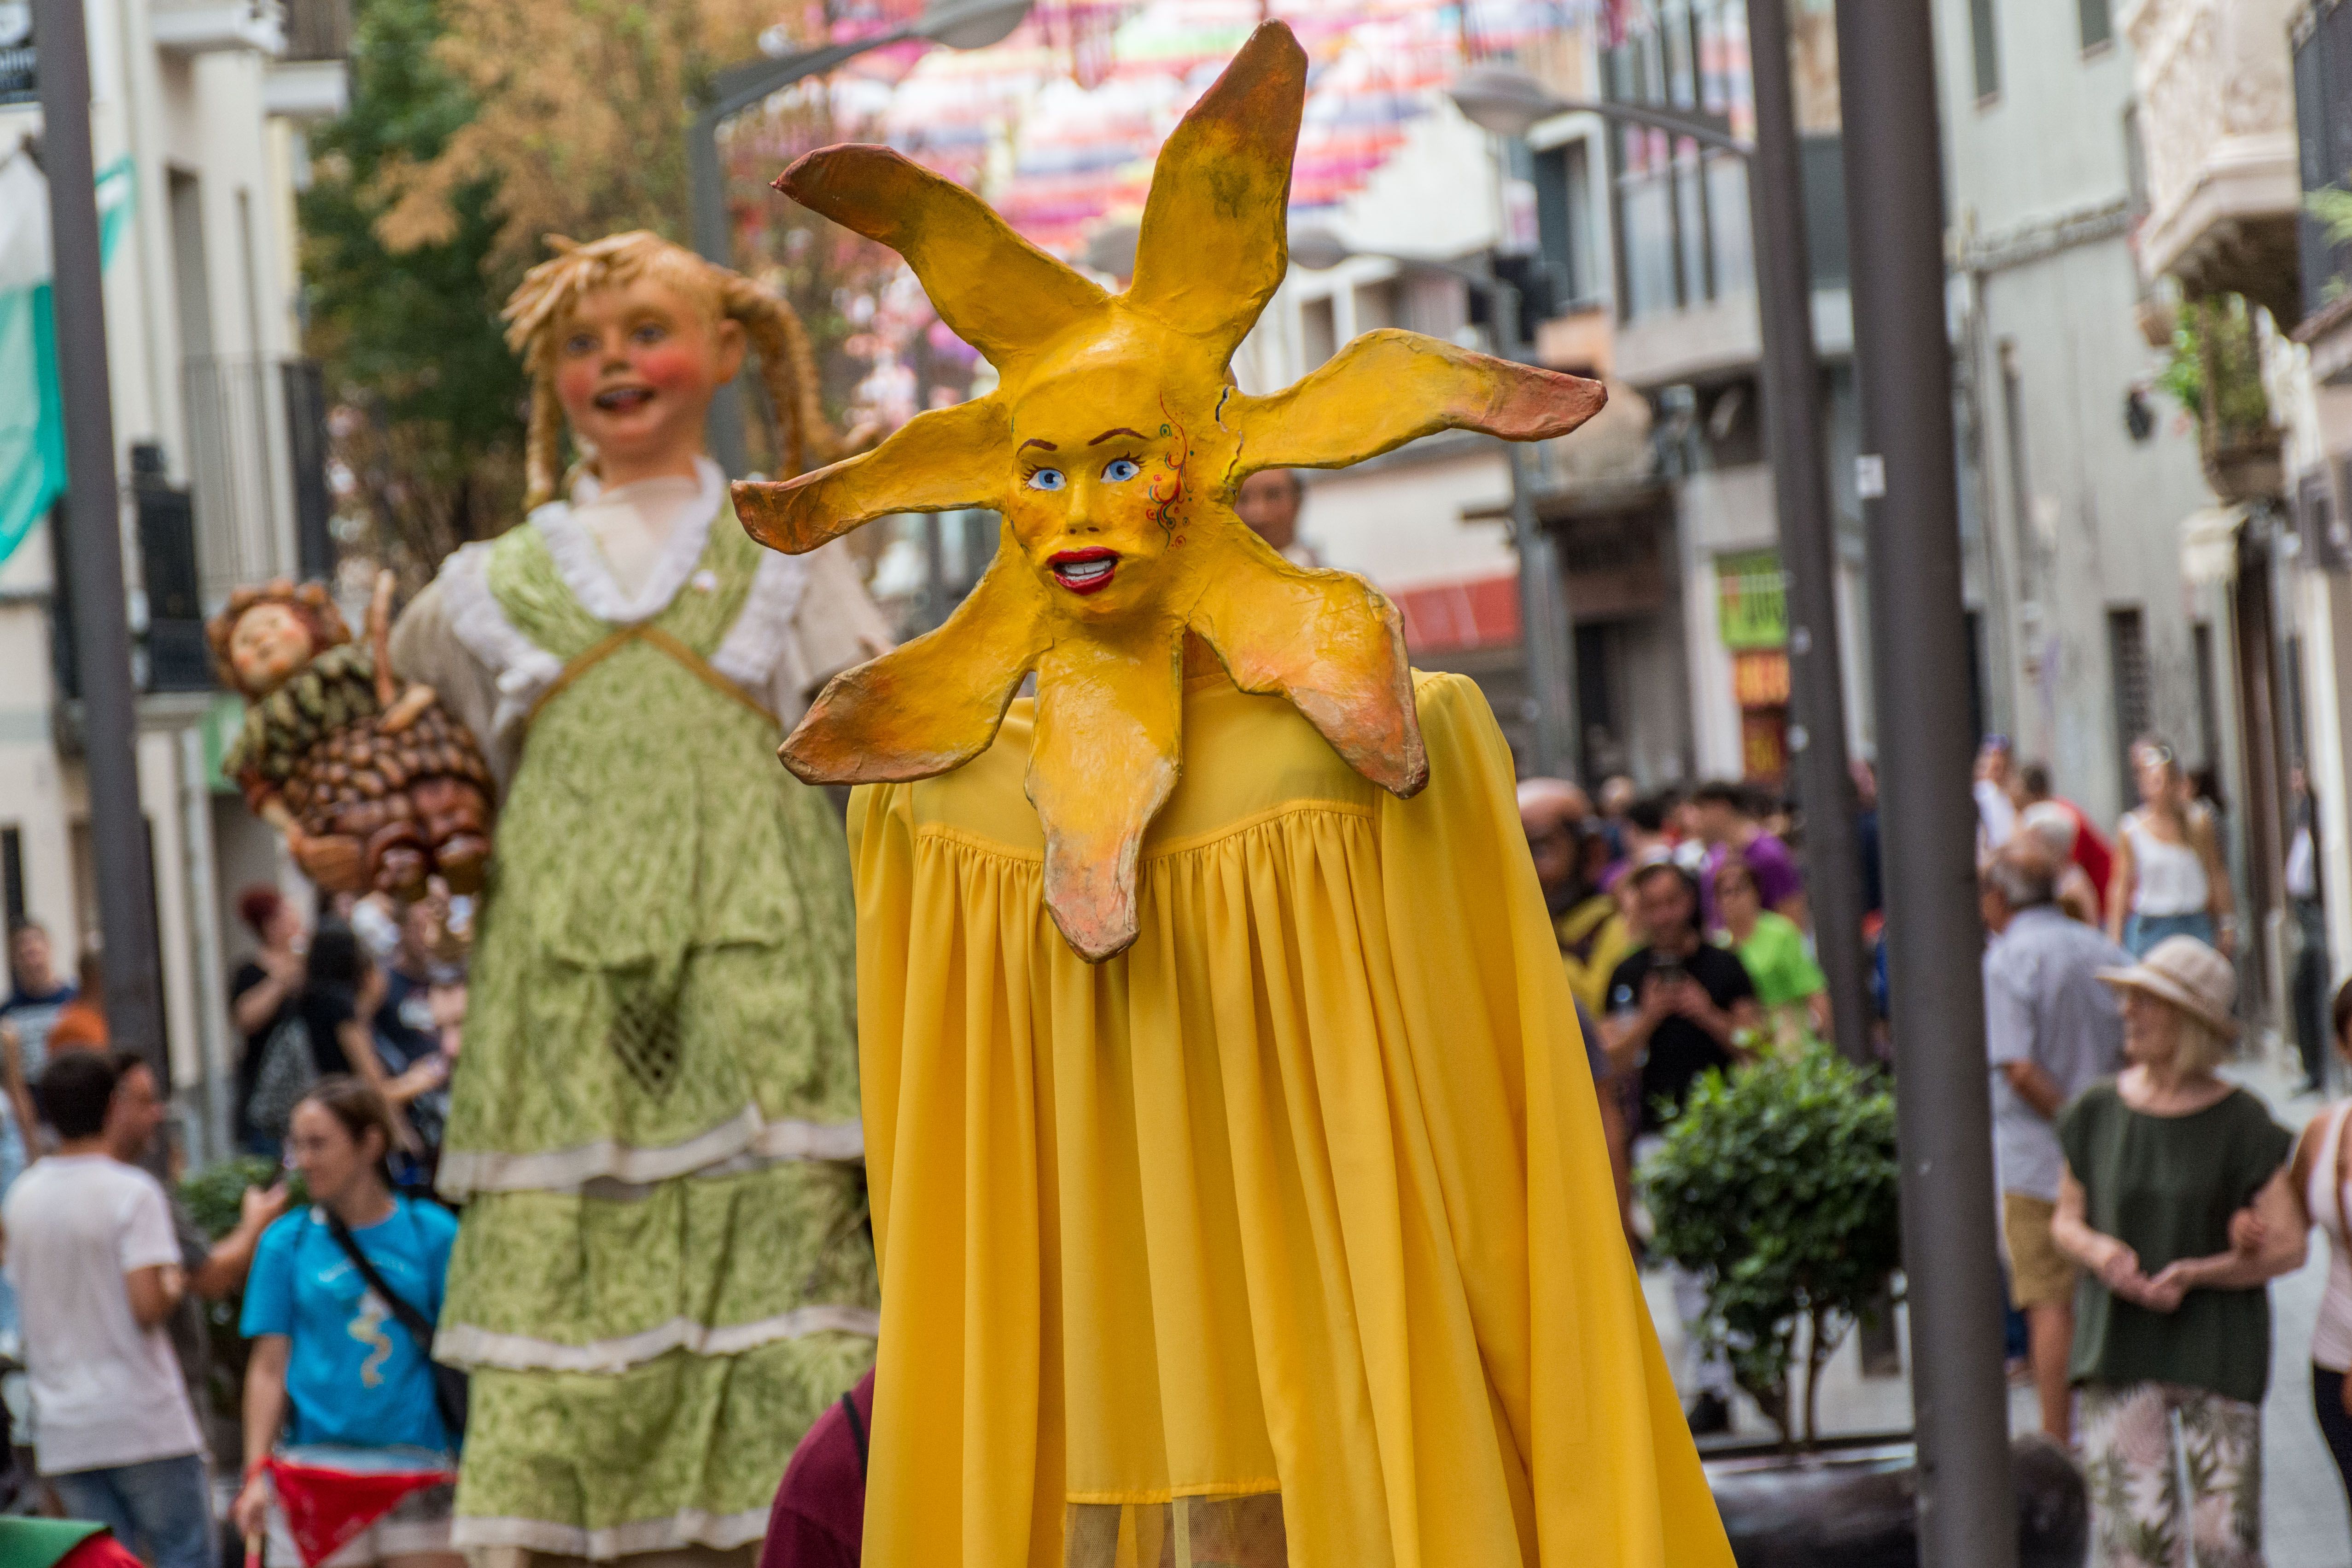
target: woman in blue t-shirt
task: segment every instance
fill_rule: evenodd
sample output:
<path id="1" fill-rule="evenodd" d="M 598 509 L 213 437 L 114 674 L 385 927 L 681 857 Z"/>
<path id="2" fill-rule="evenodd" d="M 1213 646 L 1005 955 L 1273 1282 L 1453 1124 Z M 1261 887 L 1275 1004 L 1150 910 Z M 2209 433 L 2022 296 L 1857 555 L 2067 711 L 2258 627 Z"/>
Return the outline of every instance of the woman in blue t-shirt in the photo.
<path id="1" fill-rule="evenodd" d="M 385 1159 L 394 1141 L 390 1110 L 379 1092 L 352 1077 L 321 1079 L 292 1111 L 286 1146 L 309 1186 L 312 1206 L 276 1221 L 258 1243 L 245 1295 L 241 1328 L 252 1343 L 244 1397 L 246 1481 L 233 1512 L 248 1538 L 268 1521 L 274 1562 L 297 1562 L 261 1463 L 278 1443 L 362 1469 L 404 1451 L 422 1465 L 457 1448 L 437 1407 L 427 1351 L 373 1291 L 333 1233 L 338 1219 L 386 1286 L 428 1321 L 437 1319 L 457 1222 L 445 1208 L 394 1195 L 385 1175 Z M 399 1557 L 403 1568 L 463 1568 L 449 1546 L 451 1489 L 444 1485 L 413 1494 L 327 1561 L 331 1568 L 349 1568 Z"/>

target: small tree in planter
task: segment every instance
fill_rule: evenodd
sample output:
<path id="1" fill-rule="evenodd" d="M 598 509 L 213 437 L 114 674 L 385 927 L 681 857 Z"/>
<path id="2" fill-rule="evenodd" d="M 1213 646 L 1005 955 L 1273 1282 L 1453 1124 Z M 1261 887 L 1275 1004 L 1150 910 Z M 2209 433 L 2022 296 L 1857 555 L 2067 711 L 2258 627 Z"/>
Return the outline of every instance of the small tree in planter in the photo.
<path id="1" fill-rule="evenodd" d="M 1708 1279 L 1707 1312 L 1697 1331 L 1704 1343 L 1727 1349 L 1736 1379 L 1778 1427 L 1782 1443 L 1810 1448 L 1818 1440 L 1817 1399 L 1821 1368 L 1877 1296 L 1900 1260 L 1895 1105 L 1882 1081 L 1818 1043 L 1792 1059 L 1770 1059 L 1725 1076 L 1712 1071 L 1700 1081 L 1640 1176 L 1658 1254 Z M 1791 1387 L 1800 1326 L 1808 1330 L 1799 1387 Z"/>

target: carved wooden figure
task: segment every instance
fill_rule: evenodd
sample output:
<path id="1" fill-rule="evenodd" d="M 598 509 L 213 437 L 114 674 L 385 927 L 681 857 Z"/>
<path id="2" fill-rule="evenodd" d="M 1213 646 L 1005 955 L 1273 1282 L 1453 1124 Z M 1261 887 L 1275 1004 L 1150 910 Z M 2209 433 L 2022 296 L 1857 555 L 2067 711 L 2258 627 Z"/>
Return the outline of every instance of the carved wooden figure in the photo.
<path id="1" fill-rule="evenodd" d="M 222 677 L 249 700 L 243 727 L 223 762 L 255 812 L 282 832 L 304 873 L 327 891 L 421 895 L 436 873 L 457 894 L 478 891 L 488 868 L 493 812 L 490 776 L 471 734 L 439 705 L 431 686 L 397 681 L 384 652 L 393 574 L 380 573 L 369 618 L 370 643 L 357 644 L 324 588 L 282 580 L 237 591 L 206 630 Z"/>

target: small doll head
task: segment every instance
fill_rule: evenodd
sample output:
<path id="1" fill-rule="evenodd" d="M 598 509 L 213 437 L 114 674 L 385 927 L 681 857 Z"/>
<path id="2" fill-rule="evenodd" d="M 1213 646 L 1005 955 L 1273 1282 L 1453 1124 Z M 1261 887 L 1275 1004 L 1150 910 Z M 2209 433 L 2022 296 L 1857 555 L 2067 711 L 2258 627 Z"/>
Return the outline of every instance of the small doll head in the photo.
<path id="1" fill-rule="evenodd" d="M 671 458 L 701 452 L 706 415 L 714 395 L 740 371 L 747 347 L 758 350 L 762 379 L 778 423 L 777 449 L 785 470 L 799 473 L 808 446 L 831 447 L 817 402 L 814 361 L 803 329 L 788 304 L 748 279 L 646 231 L 632 231 L 583 245 L 551 235 L 553 258 L 532 268 L 505 307 L 509 345 L 525 358 L 532 381 L 525 505 L 534 507 L 555 497 L 561 481 L 560 442 L 566 423 L 591 469 L 603 453 Z"/>
<path id="2" fill-rule="evenodd" d="M 322 584 L 296 584 L 281 579 L 262 586 L 236 590 L 225 609 L 207 624 L 207 636 L 221 678 L 251 699 L 268 695 L 325 650 L 351 640 L 348 626 Z"/>

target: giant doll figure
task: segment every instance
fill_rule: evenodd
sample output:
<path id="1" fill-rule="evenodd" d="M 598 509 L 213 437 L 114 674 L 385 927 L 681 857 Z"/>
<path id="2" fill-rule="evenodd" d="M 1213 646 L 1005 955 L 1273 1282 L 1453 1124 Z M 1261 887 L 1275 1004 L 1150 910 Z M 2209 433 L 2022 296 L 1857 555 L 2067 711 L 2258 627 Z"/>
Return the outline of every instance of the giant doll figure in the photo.
<path id="1" fill-rule="evenodd" d="M 764 543 L 801 552 L 884 514 L 979 504 L 1004 515 L 1003 546 L 975 591 L 940 630 L 834 680 L 782 749 L 801 778 L 853 781 L 863 1097 L 884 1291 L 864 1561 L 890 1568 L 1727 1568 L 1730 1557 L 1624 1248 L 1593 1093 L 1554 938 L 1517 821 L 1509 751 L 1474 685 L 1408 671 L 1393 608 L 1358 578 L 1290 565 L 1231 512 L 1240 479 L 1266 466 L 1339 466 L 1447 426 L 1531 440 L 1567 433 L 1601 405 L 1600 387 L 1394 330 L 1367 334 L 1291 389 L 1256 397 L 1232 385 L 1227 361 L 1285 274 L 1285 215 L 1306 60 L 1286 27 L 1265 24 L 1160 152 L 1129 290 L 1115 297 L 1024 243 L 972 195 L 878 147 L 835 147 L 803 159 L 778 183 L 795 199 L 906 256 L 944 319 L 1003 372 L 989 396 L 916 418 L 876 450 L 788 483 L 736 486 L 739 515 Z"/>
<path id="2" fill-rule="evenodd" d="M 776 766 L 775 743 L 824 678 L 888 646 L 877 616 L 838 551 L 790 559 L 758 549 L 733 520 L 722 475 L 701 453 L 709 401 L 756 346 L 793 472 L 803 443 L 830 456 L 800 326 L 779 299 L 676 246 L 640 232 L 571 247 L 530 273 L 506 311 L 533 378 L 528 521 L 454 555 L 394 629 L 394 666 L 435 688 L 481 740 L 504 792 L 439 1182 L 466 1206 L 437 1340 L 442 1358 L 473 1368 L 472 1406 L 457 1500 L 457 1545 L 599 1560 L 651 1552 L 747 1562 L 798 1435 L 871 1360 L 874 1287 L 860 1178 L 848 869 L 839 821 L 822 794 Z M 555 499 L 565 423 L 583 458 L 567 499 Z"/>

